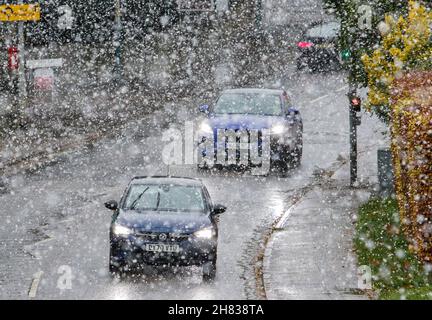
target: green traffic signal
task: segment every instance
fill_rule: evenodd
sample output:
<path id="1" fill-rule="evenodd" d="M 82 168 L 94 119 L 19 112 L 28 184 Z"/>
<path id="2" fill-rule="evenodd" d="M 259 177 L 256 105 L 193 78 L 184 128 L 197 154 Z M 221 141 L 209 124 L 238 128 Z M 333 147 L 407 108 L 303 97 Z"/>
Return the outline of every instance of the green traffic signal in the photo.
<path id="1" fill-rule="evenodd" d="M 347 49 L 346 49 L 342 51 L 341 56 L 343 61 L 346 61 L 350 59 L 351 57 L 351 51 Z"/>

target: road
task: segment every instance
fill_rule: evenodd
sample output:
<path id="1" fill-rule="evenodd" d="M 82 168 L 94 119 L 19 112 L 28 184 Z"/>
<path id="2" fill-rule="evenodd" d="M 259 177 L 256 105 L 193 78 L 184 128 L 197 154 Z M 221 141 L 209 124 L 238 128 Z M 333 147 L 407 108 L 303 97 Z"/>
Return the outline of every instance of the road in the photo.
<path id="1" fill-rule="evenodd" d="M 181 126 L 183 121 L 196 117 L 195 106 L 179 109 L 168 124 L 162 111 L 128 125 L 118 137 L 106 139 L 63 156 L 58 162 L 33 174 L 17 174 L 11 177 L 10 193 L 0 195 L 1 208 L 0 243 L 0 298 L 29 299 L 207 299 L 235 299 L 256 298 L 254 287 L 255 279 L 250 267 L 256 253 L 252 250 L 262 228 L 270 224 L 289 208 L 294 194 L 309 183 L 317 167 L 329 167 L 341 153 L 346 153 L 348 149 L 348 120 L 345 77 L 342 73 L 324 74 L 298 74 L 287 67 L 286 78 L 279 80 L 291 94 L 304 119 L 304 153 L 302 166 L 284 177 L 272 173 L 267 177 L 255 177 L 245 173 L 223 172 L 212 175 L 204 175 L 189 167 L 176 168 L 170 173 L 201 177 L 207 186 L 214 201 L 226 205 L 229 210 L 221 216 L 217 274 L 217 280 L 211 284 L 202 283 L 200 270 L 193 267 L 151 276 L 131 275 L 120 281 L 111 279 L 108 273 L 108 233 L 111 213 L 102 206 L 105 200 L 119 199 L 129 179 L 136 175 L 166 174 L 167 168 L 162 164 L 161 155 L 164 144 L 161 140 L 163 130 L 170 126 Z M 64 280 L 71 274 L 71 281 Z"/>

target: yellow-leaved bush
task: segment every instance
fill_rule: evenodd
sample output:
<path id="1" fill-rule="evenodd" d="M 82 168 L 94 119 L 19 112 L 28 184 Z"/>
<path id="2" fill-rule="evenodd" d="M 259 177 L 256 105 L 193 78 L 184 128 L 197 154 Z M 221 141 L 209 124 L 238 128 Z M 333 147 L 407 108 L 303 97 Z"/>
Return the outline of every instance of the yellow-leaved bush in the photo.
<path id="1" fill-rule="evenodd" d="M 432 263 L 432 71 L 414 71 L 406 73 L 403 77 L 394 81 L 391 94 L 391 129 L 393 162 L 396 192 L 399 205 L 400 220 L 411 249 L 422 260 Z"/>
<path id="2" fill-rule="evenodd" d="M 416 69 L 429 69 L 432 65 L 432 50 L 431 39 L 432 13 L 424 6 L 415 1 L 410 1 L 408 15 L 405 17 L 402 16 L 396 19 L 389 15 L 386 16 L 384 21 L 385 27 L 386 32 L 383 36 L 381 44 L 371 55 L 364 55 L 362 59 L 368 79 L 368 89 L 369 87 L 368 100 L 366 106 L 369 111 L 374 111 L 381 115 L 389 116 L 390 112 L 390 95 L 392 84 L 395 80 L 402 77 L 404 72 Z"/>
<path id="3" fill-rule="evenodd" d="M 410 0 L 408 15 L 404 17 L 394 18 L 387 15 L 380 29 L 384 33 L 381 44 L 370 56 L 366 55 L 361 58 L 368 78 L 368 108 L 379 115 L 384 115 L 390 123 L 394 172 L 396 192 L 400 211 L 400 219 L 411 250 L 422 260 L 428 263 L 432 263 L 432 78 L 432 47 L 431 43 L 432 13 L 418 2 Z"/>

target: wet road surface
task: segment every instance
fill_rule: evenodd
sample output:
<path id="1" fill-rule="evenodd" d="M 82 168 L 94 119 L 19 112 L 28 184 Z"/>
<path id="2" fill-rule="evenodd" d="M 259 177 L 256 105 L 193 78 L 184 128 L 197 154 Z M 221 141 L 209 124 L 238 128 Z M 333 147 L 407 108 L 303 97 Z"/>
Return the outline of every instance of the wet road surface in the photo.
<path id="1" fill-rule="evenodd" d="M 302 113 L 304 124 L 304 149 L 302 166 L 283 177 L 274 174 L 264 177 L 225 171 L 210 175 L 203 174 L 190 167 L 171 168 L 171 174 L 201 177 L 209 190 L 214 202 L 226 205 L 229 209 L 221 216 L 216 281 L 211 284 L 202 283 L 200 269 L 192 267 L 150 276 L 131 275 L 120 281 L 111 278 L 108 273 L 108 260 L 109 246 L 108 235 L 111 213 L 102 205 L 106 200 L 119 199 L 130 178 L 136 175 L 166 174 L 168 170 L 161 160 L 162 149 L 164 144 L 161 140 L 163 127 L 158 126 L 164 116 L 162 112 L 128 125 L 118 139 L 105 139 L 92 146 L 66 155 L 59 162 L 32 175 L 16 175 L 11 178 L 11 192 L 0 196 L 2 223 L 0 227 L 0 298 L 41 299 L 233 299 L 255 298 L 247 287 L 253 280 L 254 275 L 246 270 L 253 259 L 247 247 L 259 226 L 269 224 L 289 208 L 294 193 L 308 184 L 315 169 L 329 167 L 336 159 L 340 153 L 348 151 L 348 116 L 346 104 L 346 87 L 343 74 L 313 74 L 304 73 L 292 75 L 281 81 Z M 184 120 L 193 119 L 195 106 L 180 110 L 170 126 L 181 126 Z"/>

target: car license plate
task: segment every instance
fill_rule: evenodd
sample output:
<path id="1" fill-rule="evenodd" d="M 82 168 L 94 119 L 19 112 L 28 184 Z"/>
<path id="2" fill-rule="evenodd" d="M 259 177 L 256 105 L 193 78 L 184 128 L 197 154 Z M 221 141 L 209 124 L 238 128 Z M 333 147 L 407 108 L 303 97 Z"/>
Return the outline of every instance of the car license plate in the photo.
<path id="1" fill-rule="evenodd" d="M 156 252 L 167 252 L 176 253 L 180 251 L 179 245 L 163 244 L 146 244 L 144 249 L 145 251 Z"/>

